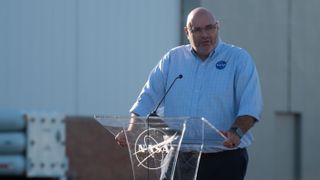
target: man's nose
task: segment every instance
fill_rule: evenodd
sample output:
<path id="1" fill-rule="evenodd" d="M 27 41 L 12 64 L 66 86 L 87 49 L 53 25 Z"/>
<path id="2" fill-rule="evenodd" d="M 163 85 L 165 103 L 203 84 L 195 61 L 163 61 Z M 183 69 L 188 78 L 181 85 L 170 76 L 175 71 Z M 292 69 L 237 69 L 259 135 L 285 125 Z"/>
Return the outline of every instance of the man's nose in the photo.
<path id="1" fill-rule="evenodd" d="M 206 37 L 209 36 L 209 32 L 205 29 L 201 29 L 200 34 L 202 37 Z"/>

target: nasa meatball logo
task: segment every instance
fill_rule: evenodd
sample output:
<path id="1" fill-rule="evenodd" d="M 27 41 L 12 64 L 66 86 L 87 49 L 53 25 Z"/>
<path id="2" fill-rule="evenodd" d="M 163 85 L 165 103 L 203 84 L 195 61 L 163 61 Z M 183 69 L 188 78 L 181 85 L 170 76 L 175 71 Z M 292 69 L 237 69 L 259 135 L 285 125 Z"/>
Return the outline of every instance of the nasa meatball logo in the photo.
<path id="1" fill-rule="evenodd" d="M 169 162 L 169 158 L 165 158 L 172 150 L 172 142 L 176 139 L 177 135 L 176 132 L 173 136 L 168 136 L 164 131 L 157 129 L 151 128 L 144 131 L 140 134 L 136 140 L 133 154 L 136 158 L 138 162 L 138 167 L 141 166 L 147 169 L 154 170 L 159 169 L 165 165 Z"/>
<path id="2" fill-rule="evenodd" d="M 218 61 L 216 64 L 216 68 L 220 70 L 224 69 L 225 68 L 227 64 L 226 61 L 225 61 L 221 60 L 223 61 Z"/>

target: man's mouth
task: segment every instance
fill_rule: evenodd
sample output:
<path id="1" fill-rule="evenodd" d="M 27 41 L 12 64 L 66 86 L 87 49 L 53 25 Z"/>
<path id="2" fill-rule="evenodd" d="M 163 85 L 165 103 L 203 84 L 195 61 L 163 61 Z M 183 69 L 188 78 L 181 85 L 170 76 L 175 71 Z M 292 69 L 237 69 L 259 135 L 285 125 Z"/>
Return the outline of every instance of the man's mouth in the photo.
<path id="1" fill-rule="evenodd" d="M 208 40 L 204 40 L 206 41 L 201 41 L 200 44 L 203 45 L 210 45 L 210 41 Z"/>

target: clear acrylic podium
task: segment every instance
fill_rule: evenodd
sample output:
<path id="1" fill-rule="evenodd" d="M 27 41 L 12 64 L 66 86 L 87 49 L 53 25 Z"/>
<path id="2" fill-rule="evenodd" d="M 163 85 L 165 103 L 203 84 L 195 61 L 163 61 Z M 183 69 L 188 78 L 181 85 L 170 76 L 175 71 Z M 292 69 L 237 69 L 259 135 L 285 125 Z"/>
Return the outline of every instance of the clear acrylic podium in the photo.
<path id="1" fill-rule="evenodd" d="M 198 167 L 200 162 L 201 153 L 208 148 L 210 148 L 211 153 L 213 149 L 219 150 L 222 144 L 225 139 L 224 135 L 204 118 L 176 117 L 149 117 L 148 119 L 145 117 L 131 117 L 109 116 L 95 116 L 95 119 L 111 133 L 116 137 L 120 132 L 125 137 L 131 163 L 132 171 L 132 179 L 137 180 L 160 180 L 164 179 L 169 180 L 196 180 Z M 132 127 L 130 131 L 128 131 L 128 127 Z"/>

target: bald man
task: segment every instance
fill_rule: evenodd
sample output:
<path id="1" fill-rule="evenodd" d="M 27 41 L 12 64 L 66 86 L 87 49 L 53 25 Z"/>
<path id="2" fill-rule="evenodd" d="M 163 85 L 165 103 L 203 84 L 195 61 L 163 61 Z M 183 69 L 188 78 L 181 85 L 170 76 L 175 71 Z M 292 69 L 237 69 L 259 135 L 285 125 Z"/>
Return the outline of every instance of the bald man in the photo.
<path id="1" fill-rule="evenodd" d="M 201 7 L 192 10 L 188 16 L 186 26 L 184 30 L 190 44 L 180 46 L 174 48 L 167 52 L 151 72 L 147 81 L 136 101 L 130 110 L 133 116 L 148 116 L 157 105 L 171 84 L 180 73 L 184 77 L 175 83 L 162 104 L 164 110 L 163 114 L 167 117 L 203 117 L 218 128 L 228 138 L 221 144 L 214 144 L 206 143 L 200 162 L 197 179 L 204 180 L 239 180 L 244 179 L 246 172 L 248 160 L 248 156 L 246 148 L 252 143 L 253 137 L 249 129 L 261 118 L 262 106 L 262 98 L 261 94 L 258 74 L 254 62 L 248 53 L 243 49 L 223 42 L 219 37 L 219 28 L 220 24 L 210 11 Z M 175 179 L 186 179 L 188 175 L 188 168 L 179 166 L 179 161 L 174 175 Z M 124 142 L 120 135 L 116 139 L 122 146 Z M 164 173 L 161 179 L 168 179 L 171 175 Z"/>

